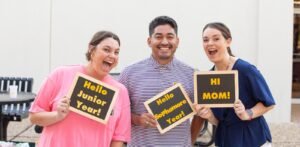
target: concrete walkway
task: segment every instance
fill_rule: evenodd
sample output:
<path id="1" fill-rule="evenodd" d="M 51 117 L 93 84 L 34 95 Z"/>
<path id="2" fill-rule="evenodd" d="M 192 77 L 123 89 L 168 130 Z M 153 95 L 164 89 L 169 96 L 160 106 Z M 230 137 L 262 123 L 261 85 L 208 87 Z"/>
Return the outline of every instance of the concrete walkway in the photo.
<path id="1" fill-rule="evenodd" d="M 300 147 L 300 124 L 290 123 L 282 123 L 278 124 L 273 123 L 269 124 L 271 131 L 273 139 L 273 144 L 272 142 L 273 147 Z M 31 125 L 28 119 L 25 119 L 21 122 L 12 122 L 9 124 L 8 131 L 8 140 L 9 140 L 18 133 L 22 130 L 26 129 L 27 127 Z M 34 133 L 34 127 L 31 127 L 19 136 L 14 139 L 14 141 L 31 142 L 35 142 L 38 140 L 39 134 Z"/>

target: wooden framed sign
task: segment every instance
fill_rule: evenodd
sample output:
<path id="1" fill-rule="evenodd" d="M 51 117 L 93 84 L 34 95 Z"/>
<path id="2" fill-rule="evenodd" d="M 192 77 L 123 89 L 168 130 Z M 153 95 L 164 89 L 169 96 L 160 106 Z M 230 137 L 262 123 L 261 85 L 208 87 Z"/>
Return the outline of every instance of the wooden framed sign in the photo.
<path id="1" fill-rule="evenodd" d="M 158 129 L 161 134 L 162 134 L 177 126 L 191 117 L 195 114 L 196 114 L 192 106 L 192 105 L 191 101 L 184 89 L 180 83 L 178 83 L 173 86 L 169 88 L 150 99 L 145 102 L 144 103 L 145 106 L 149 113 L 153 114 L 158 123 Z"/>
<path id="2" fill-rule="evenodd" d="M 238 79 L 238 72 L 234 70 L 230 71 L 199 71 L 194 73 L 194 96 L 195 102 L 202 105 L 206 105 L 208 107 L 233 107 L 234 102 L 239 98 Z"/>
<path id="3" fill-rule="evenodd" d="M 75 77 L 72 85 L 68 95 L 71 99 L 70 106 L 70 110 L 74 112 L 87 117 L 96 121 L 106 124 L 110 114 L 111 114 L 116 98 L 118 94 L 118 89 L 91 77 L 83 74 L 81 73 L 77 73 Z"/>

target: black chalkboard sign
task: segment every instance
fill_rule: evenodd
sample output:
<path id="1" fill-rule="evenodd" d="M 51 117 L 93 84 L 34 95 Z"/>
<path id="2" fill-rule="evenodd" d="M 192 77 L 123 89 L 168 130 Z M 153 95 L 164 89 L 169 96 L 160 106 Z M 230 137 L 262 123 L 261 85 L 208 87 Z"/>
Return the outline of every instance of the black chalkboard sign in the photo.
<path id="1" fill-rule="evenodd" d="M 233 107 L 234 102 L 238 99 L 238 92 L 239 94 L 238 85 L 238 72 L 234 70 L 230 71 L 203 71 L 195 72 L 194 75 L 194 86 L 195 84 L 194 92 L 194 96 L 195 102 L 202 105 L 206 105 L 208 107 Z"/>
<path id="2" fill-rule="evenodd" d="M 109 85 L 91 77 L 80 73 L 77 73 L 70 91 L 68 95 L 71 99 L 70 106 L 70 110 L 77 113 L 104 124 L 106 124 L 115 102 L 116 98 L 118 94 L 118 89 L 115 88 Z"/>
<path id="3" fill-rule="evenodd" d="M 150 113 L 154 116 L 158 123 L 158 129 L 161 134 L 162 134 L 177 126 L 191 117 L 195 114 L 195 112 L 192 106 L 190 99 L 186 93 L 184 89 L 180 83 L 178 83 L 173 86 L 167 89 L 163 92 L 146 101 L 144 104 L 149 113 Z"/>

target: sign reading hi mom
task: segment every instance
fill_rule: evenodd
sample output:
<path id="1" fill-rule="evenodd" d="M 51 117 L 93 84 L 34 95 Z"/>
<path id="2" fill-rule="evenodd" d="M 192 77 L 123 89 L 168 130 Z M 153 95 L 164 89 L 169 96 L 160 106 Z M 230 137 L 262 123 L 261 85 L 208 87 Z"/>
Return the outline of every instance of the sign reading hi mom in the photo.
<path id="1" fill-rule="evenodd" d="M 191 103 L 190 99 L 184 90 L 181 84 L 178 83 L 173 86 L 167 89 L 163 92 L 144 102 L 144 104 L 149 113 L 153 114 L 158 123 L 158 129 L 161 134 L 165 133 L 166 132 L 180 124 L 194 115 L 195 113 L 194 109 L 191 107 Z"/>
<path id="2" fill-rule="evenodd" d="M 194 75 L 194 86 L 195 84 L 194 94 L 195 102 L 199 104 L 208 106 L 209 107 L 233 107 L 234 102 L 238 99 L 238 95 L 239 91 L 238 86 L 238 72 L 233 70 L 234 71 L 205 71 L 195 72 Z"/>
<path id="3" fill-rule="evenodd" d="M 87 117 L 96 121 L 106 124 L 115 102 L 116 98 L 118 94 L 118 90 L 115 88 L 109 85 L 98 80 L 83 74 L 79 73 L 77 73 L 70 91 L 68 96 L 71 98 L 70 106 L 70 110 L 79 114 Z"/>

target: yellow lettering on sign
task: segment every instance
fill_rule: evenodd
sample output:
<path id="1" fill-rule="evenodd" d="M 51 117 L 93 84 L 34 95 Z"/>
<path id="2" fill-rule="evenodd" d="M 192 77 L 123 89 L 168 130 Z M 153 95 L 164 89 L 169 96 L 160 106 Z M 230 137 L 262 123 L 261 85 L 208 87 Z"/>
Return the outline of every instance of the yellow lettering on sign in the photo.
<path id="1" fill-rule="evenodd" d="M 220 85 L 220 78 L 211 78 L 210 81 L 210 85 Z"/>
<path id="2" fill-rule="evenodd" d="M 107 90 L 103 89 L 103 86 L 99 85 L 93 85 L 92 82 L 88 81 L 85 81 L 83 85 L 83 87 L 88 89 L 92 91 L 94 91 L 98 93 L 103 95 L 107 95 Z"/>
<path id="3" fill-rule="evenodd" d="M 107 104 L 107 102 L 103 100 L 101 100 L 101 99 L 96 96 L 98 95 L 92 96 L 87 94 L 82 91 L 84 90 L 81 90 L 77 95 L 77 96 L 89 101 L 97 104 L 103 106 L 106 104 Z"/>
<path id="4" fill-rule="evenodd" d="M 167 101 L 173 98 L 174 96 L 174 94 L 172 93 L 170 93 L 163 96 L 163 97 L 158 99 L 157 101 L 156 99 L 156 102 L 158 106 Z"/>
<path id="5" fill-rule="evenodd" d="M 205 100 L 209 100 L 214 99 L 212 100 L 220 99 L 218 100 L 226 99 L 230 99 L 230 92 L 210 92 L 212 93 L 208 92 L 204 92 L 202 95 L 202 99 Z"/>
<path id="6" fill-rule="evenodd" d="M 175 110 L 181 107 L 186 104 L 187 104 L 187 102 L 185 98 L 184 100 L 183 100 L 172 106 L 167 109 L 165 109 L 159 113 L 154 115 L 155 119 L 157 120 L 161 118 L 166 116 L 167 115 L 171 113 Z"/>
<path id="7" fill-rule="evenodd" d="M 84 104 L 82 104 L 84 103 L 78 100 L 77 101 L 77 106 L 76 104 L 77 108 L 77 109 L 87 112 L 91 114 L 93 114 L 99 116 L 101 111 L 100 107 L 99 109 L 96 109 L 92 107 L 88 106 Z"/>
<path id="8" fill-rule="evenodd" d="M 176 122 L 185 116 L 184 110 L 183 112 L 182 110 L 179 114 L 174 117 L 170 118 L 169 117 L 166 121 L 168 122 L 166 123 L 172 124 Z"/>

